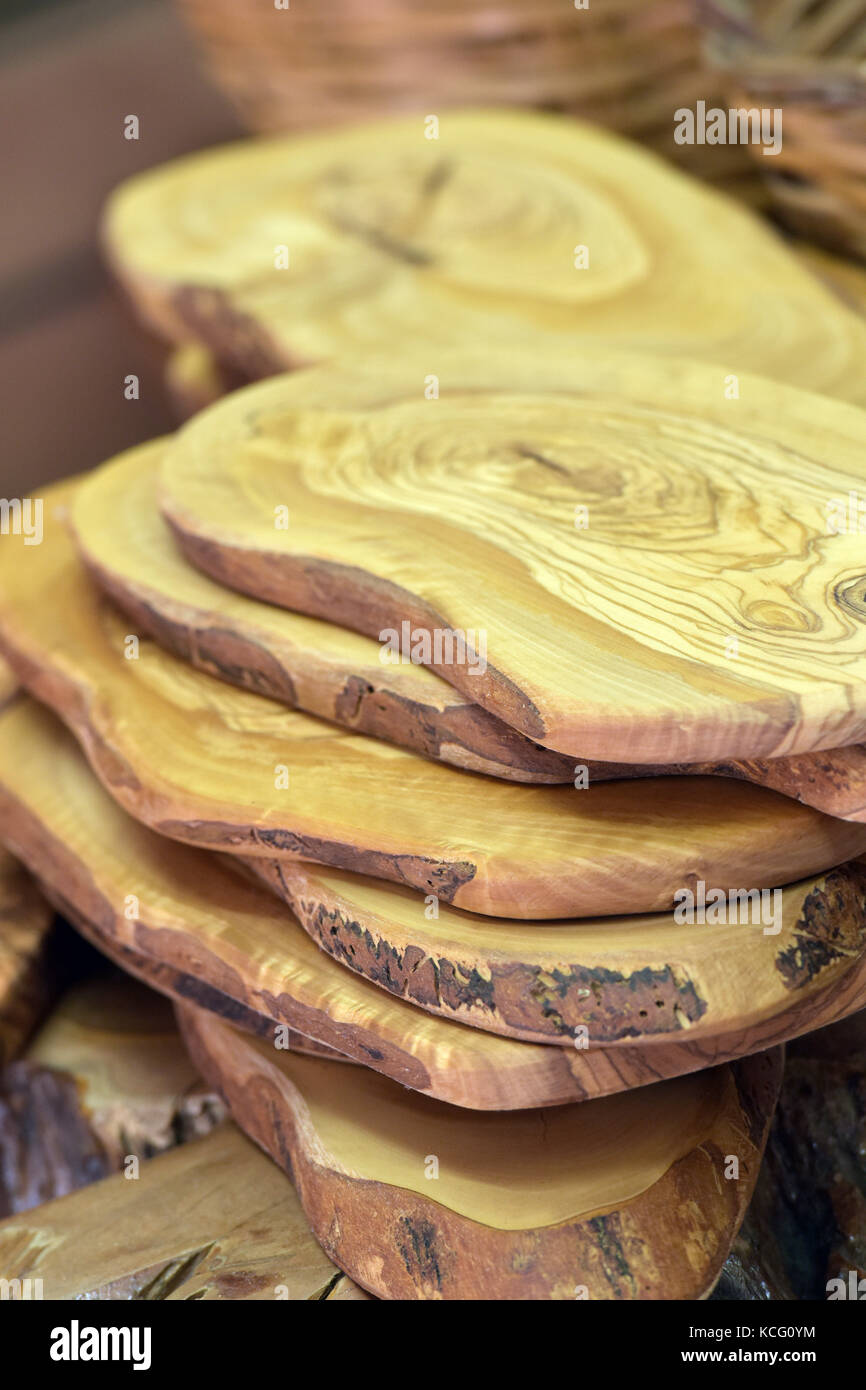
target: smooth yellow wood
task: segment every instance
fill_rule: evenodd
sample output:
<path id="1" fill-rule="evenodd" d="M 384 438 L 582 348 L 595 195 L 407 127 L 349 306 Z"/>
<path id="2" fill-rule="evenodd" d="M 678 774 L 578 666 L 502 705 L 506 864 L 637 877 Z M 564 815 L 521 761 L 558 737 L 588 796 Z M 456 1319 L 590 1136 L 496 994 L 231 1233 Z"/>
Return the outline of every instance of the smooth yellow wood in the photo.
<path id="1" fill-rule="evenodd" d="M 440 398 L 424 399 L 425 355 L 384 356 L 260 382 L 206 410 L 180 430 L 162 462 L 162 505 L 191 559 L 222 582 L 269 600 L 353 626 L 374 636 L 407 622 L 412 632 L 467 634 L 470 659 L 425 654 L 439 674 L 531 738 L 574 756 L 654 764 L 782 755 L 856 742 L 866 735 L 866 575 L 858 517 L 866 434 L 866 412 L 757 378 L 739 378 L 739 399 L 725 399 L 723 377 L 707 366 L 603 353 L 564 353 L 554 362 L 491 350 L 436 357 Z M 281 504 L 291 508 L 288 529 L 276 525 Z"/>
<path id="2" fill-rule="evenodd" d="M 73 487 L 46 489 L 43 543 L 31 548 L 13 536 L 0 549 L 0 641 L 24 682 L 68 721 L 105 786 L 131 814 L 170 837 L 253 857 L 316 859 L 402 882 L 456 905 L 498 916 L 565 917 L 659 910 L 672 905 L 675 892 L 697 879 L 720 888 L 763 887 L 796 880 L 851 858 L 866 849 L 866 826 L 833 819 L 758 787 L 710 778 L 607 783 L 579 791 L 569 787 L 518 786 L 461 772 L 373 739 L 355 735 L 199 673 L 145 640 L 130 646 L 128 626 L 99 601 L 81 568 L 64 522 Z"/>
<path id="3" fill-rule="evenodd" d="M 274 867 L 251 859 L 290 907 L 228 871 L 232 861 L 163 840 L 128 818 L 100 786 L 71 736 L 51 714 L 25 698 L 0 717 L 0 831 L 51 894 L 113 943 L 185 976 L 186 997 L 195 998 L 196 985 L 222 991 L 224 1008 L 241 1005 L 443 1099 L 484 1107 L 585 1094 L 596 1061 L 582 1049 L 615 1043 L 700 1042 L 777 1018 L 782 1029 L 790 1011 L 862 965 L 866 925 L 866 871 L 856 863 L 779 892 L 779 934 L 765 936 L 762 923 L 679 925 L 666 915 L 530 924 L 468 915 L 442 904 L 430 919 L 423 898 L 395 885 L 302 863 Z M 561 1048 L 522 1047 L 458 1028 L 457 1022 L 524 1041 L 559 1043 Z"/>
<path id="4" fill-rule="evenodd" d="M 310 1059 L 280 1056 L 272 1047 L 237 1033 L 213 1016 L 184 1004 L 177 1008 L 183 1034 L 199 1067 L 225 1096 L 236 1122 L 294 1175 L 311 1225 L 328 1252 L 363 1286 L 385 1297 L 482 1298 L 575 1298 L 579 1284 L 588 1298 L 698 1297 L 710 1287 L 739 1225 L 757 1169 L 782 1070 L 778 1051 L 728 1067 L 603 1100 L 534 1115 L 468 1116 L 407 1093 L 377 1077 Z M 610 1268 L 610 1231 L 628 1233 L 618 1248 L 616 1270 Z M 737 1157 L 737 1182 L 724 1179 L 726 1154 Z"/>
<path id="5" fill-rule="evenodd" d="M 249 599 L 211 581 L 184 559 L 157 510 L 157 479 L 167 440 L 158 440 L 121 454 L 82 481 L 70 513 L 77 543 L 90 572 L 140 630 L 208 673 L 361 732 L 374 734 L 456 766 L 517 781 L 561 783 L 574 781 L 573 761 L 534 744 L 466 698 L 427 668 L 407 661 L 395 667 L 381 664 L 379 644 L 346 628 Z"/>
<path id="6" fill-rule="evenodd" d="M 677 354 L 718 364 L 718 373 L 757 371 L 845 398 L 866 402 L 862 365 L 866 329 L 812 279 L 778 238 L 748 210 L 675 171 L 665 162 L 610 133 L 563 117 L 518 111 L 483 110 L 441 113 L 438 139 L 426 138 L 421 114 L 320 134 L 246 141 L 179 160 L 130 179 L 110 197 L 102 232 L 108 255 L 150 325 L 181 342 L 192 334 L 253 371 L 278 370 L 410 341 L 429 343 L 427 372 L 436 373 L 438 350 L 450 345 L 518 343 L 537 332 L 539 353 L 571 352 L 578 334 L 594 345 L 626 345 L 651 355 Z"/>
<path id="7" fill-rule="evenodd" d="M 223 858 L 164 840 L 127 817 L 93 777 L 72 738 L 55 718 L 24 698 L 0 716 L 0 834 L 32 868 L 49 892 L 65 900 L 83 924 L 93 923 L 110 942 L 188 976 L 187 997 L 205 999 L 207 987 L 224 997 L 212 999 L 213 1008 L 241 1005 L 284 1029 L 295 1029 L 397 1079 L 456 1105 L 492 1109 L 556 1104 L 627 1085 L 638 1075 L 625 1060 L 620 1073 L 582 1051 L 517 1042 L 430 1016 L 346 970 L 318 950 L 283 903 L 230 870 Z M 641 1080 L 656 1079 L 651 1070 Z"/>

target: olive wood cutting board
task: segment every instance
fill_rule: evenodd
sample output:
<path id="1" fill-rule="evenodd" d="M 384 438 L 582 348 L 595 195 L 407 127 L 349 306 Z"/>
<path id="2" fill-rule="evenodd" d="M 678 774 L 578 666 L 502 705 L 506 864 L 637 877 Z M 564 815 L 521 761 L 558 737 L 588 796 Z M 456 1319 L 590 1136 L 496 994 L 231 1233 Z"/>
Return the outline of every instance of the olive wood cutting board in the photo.
<path id="1" fill-rule="evenodd" d="M 594 787 L 518 786 L 447 767 L 378 740 L 347 732 L 258 695 L 230 688 L 140 637 L 98 595 L 79 563 L 65 523 L 72 486 L 46 489 L 43 543 L 29 548 L 20 536 L 7 537 L 0 551 L 0 643 L 22 682 L 68 722 L 108 790 L 131 814 L 167 836 L 206 847 L 262 858 L 314 859 L 408 884 L 430 897 L 491 916 L 543 918 L 655 911 L 672 906 L 675 894 L 698 880 L 718 889 L 765 887 L 798 880 L 844 862 L 866 849 L 866 826 L 831 818 L 758 787 L 725 779 L 669 778 L 600 784 Z"/>
<path id="2" fill-rule="evenodd" d="M 357 361 L 382 343 L 427 342 L 431 374 L 438 350 L 448 345 L 530 341 L 552 360 L 582 338 L 590 356 L 597 345 L 626 345 L 654 358 L 671 353 L 718 364 L 719 390 L 726 372 L 757 371 L 847 399 L 866 401 L 863 368 L 865 326 L 810 274 L 774 233 L 746 209 L 677 172 L 666 162 L 613 134 L 562 116 L 494 109 L 394 118 L 343 130 L 241 142 L 178 160 L 130 179 L 112 194 L 105 213 L 102 238 L 109 259 L 148 326 L 179 343 L 193 337 L 213 349 L 220 360 L 253 376 L 346 355 Z"/>
<path id="3" fill-rule="evenodd" d="M 576 1106 L 504 1115 L 472 1115 L 420 1097 L 373 1073 L 283 1053 L 190 1005 L 181 1005 L 177 1015 L 194 1063 L 223 1096 L 236 1123 L 291 1174 L 304 1211 L 325 1252 L 359 1284 L 380 1297 L 439 1299 L 696 1299 L 710 1291 L 739 1228 L 755 1182 L 783 1070 L 781 1048 L 700 1074 Z"/>
<path id="4" fill-rule="evenodd" d="M 697 762 L 783 756 L 856 743 L 866 732 L 866 604 L 861 521 L 866 412 L 760 378 L 739 378 L 739 399 L 726 399 L 715 372 L 704 364 L 641 358 L 596 349 L 591 356 L 565 351 L 555 360 L 493 350 L 436 355 L 439 399 L 425 399 L 425 355 L 390 354 L 266 380 L 229 395 L 186 423 L 166 449 L 161 471 L 160 502 L 189 559 L 219 582 L 275 604 L 341 623 L 415 657 L 528 738 L 573 756 L 629 763 Z"/>
<path id="5" fill-rule="evenodd" d="M 773 759 L 659 766 L 588 761 L 581 763 L 536 744 L 466 698 L 429 668 L 405 660 L 396 668 L 381 663 L 381 646 L 363 635 L 247 597 L 216 583 L 185 560 L 157 513 L 156 478 L 167 442 L 160 439 L 119 456 L 82 481 L 71 512 L 78 545 L 91 574 L 140 631 L 208 673 L 362 732 L 393 741 L 419 753 L 478 772 L 524 782 L 571 783 L 585 766 L 588 782 L 652 775 L 725 775 L 768 786 L 829 814 L 851 819 L 866 819 L 866 746 L 860 745 Z"/>

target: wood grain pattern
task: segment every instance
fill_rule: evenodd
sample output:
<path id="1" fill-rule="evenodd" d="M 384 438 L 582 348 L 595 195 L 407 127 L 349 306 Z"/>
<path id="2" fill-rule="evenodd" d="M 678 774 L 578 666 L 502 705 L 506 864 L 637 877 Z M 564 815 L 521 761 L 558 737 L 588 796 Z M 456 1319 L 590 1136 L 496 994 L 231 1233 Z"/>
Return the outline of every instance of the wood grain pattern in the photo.
<path id="1" fill-rule="evenodd" d="M 327 1062 L 284 1056 L 189 1005 L 177 1011 L 191 1055 L 210 1082 L 220 1089 L 237 1123 L 293 1176 L 304 1210 L 325 1251 L 361 1285 L 381 1297 L 437 1299 L 694 1299 L 709 1291 L 721 1268 L 754 1186 L 781 1076 L 781 1051 L 766 1052 L 746 1062 L 580 1106 L 566 1106 L 543 1115 L 471 1116 L 406 1092 L 367 1072 L 347 1074 Z M 739 1159 L 738 1181 L 724 1179 L 725 1154 Z M 425 1177 L 432 1156 L 438 1164 L 436 1180 Z"/>
<path id="2" fill-rule="evenodd" d="M 57 1300 L 326 1299 L 347 1282 L 314 1240 L 296 1195 L 283 1173 L 231 1124 L 142 1164 L 138 1181 L 129 1181 L 121 1174 L 0 1223 L 0 1278 L 42 1279 L 44 1299 Z"/>
<path id="3" fill-rule="evenodd" d="M 866 862 L 861 860 L 780 891 L 773 922 L 766 915 L 766 933 L 755 913 L 720 925 L 679 923 L 669 914 L 537 923 L 479 917 L 442 905 L 431 919 L 420 896 L 396 885 L 310 864 L 249 860 L 249 866 L 291 906 L 302 926 L 324 952 L 394 995 L 435 1013 L 501 1034 L 569 1045 L 586 1030 L 593 1043 L 696 1040 L 750 1027 L 785 1011 L 859 963 L 866 945 Z"/>
<path id="4" fill-rule="evenodd" d="M 525 1105 L 575 1085 L 584 1086 L 583 1060 L 487 1044 L 414 1013 L 410 1005 L 507 1037 L 558 1044 L 699 1040 L 735 1030 L 743 1034 L 825 988 L 862 962 L 866 915 L 866 869 L 854 863 L 783 891 L 778 936 L 764 935 L 760 924 L 682 926 L 663 916 L 532 925 L 473 917 L 441 905 L 436 920 L 427 920 L 423 900 L 398 887 L 310 865 L 270 866 L 264 861 L 245 860 L 294 909 L 291 913 L 227 870 L 228 861 L 163 841 L 130 820 L 97 783 L 71 736 L 45 711 L 24 700 L 0 718 L 0 832 L 37 874 L 49 896 L 102 950 L 158 988 L 260 1031 L 267 1020 L 284 1024 L 434 1095 L 499 1105 L 514 1089 Z M 136 954 L 152 962 L 148 976 Z"/>
<path id="5" fill-rule="evenodd" d="M 275 1036 L 275 1024 L 291 1028 L 409 1086 L 461 1106 L 492 1109 L 550 1105 L 581 1098 L 594 1089 L 594 1062 L 576 1050 L 514 1041 L 427 1015 L 341 967 L 316 948 L 287 909 L 269 894 L 232 873 L 217 856 L 167 842 L 130 820 L 99 786 L 67 731 L 45 711 L 23 699 L 0 718 L 0 834 L 31 866 L 49 893 L 86 935 L 121 964 L 167 994 L 195 1002 L 253 1030 Z M 624 1084 L 602 1063 L 598 1086 Z"/>
<path id="6" fill-rule="evenodd" d="M 391 740 L 418 753 L 471 770 L 518 781 L 562 784 L 574 780 L 574 761 L 530 741 L 456 691 L 433 672 L 408 662 L 395 669 L 380 662 L 380 644 L 336 625 L 278 609 L 226 590 L 190 566 L 177 548 L 157 509 L 156 483 L 166 441 L 155 441 L 118 457 L 83 481 L 77 492 L 71 515 L 77 541 L 91 573 L 134 623 L 136 632 L 145 633 L 179 656 L 215 676 L 360 732 Z"/>
<path id="7" fill-rule="evenodd" d="M 52 958 L 55 914 L 34 881 L 18 861 L 0 848 L 0 1068 L 18 1055 L 56 996 L 59 982 Z"/>
<path id="8" fill-rule="evenodd" d="M 638 1045 L 599 1046 L 596 1027 L 579 1050 L 517 1042 L 428 1015 L 338 966 L 314 947 L 292 915 L 271 897 L 227 870 L 228 860 L 161 840 L 126 818 L 87 770 L 71 738 L 48 713 L 23 702 L 0 719 L 0 831 L 40 876 L 46 892 L 90 941 L 123 968 L 171 998 L 203 1007 L 252 1033 L 274 1039 L 276 1024 L 289 1049 L 340 1055 L 435 1097 L 470 1108 L 502 1108 L 593 1098 L 693 1071 L 761 1049 L 866 1005 L 866 959 L 862 954 L 848 971 L 828 970 L 821 990 L 799 990 L 784 1012 L 758 1025 L 711 1037 L 684 1031 L 669 1042 L 646 1031 Z M 128 893 L 138 898 L 137 917 L 128 916 Z"/>
<path id="9" fill-rule="evenodd" d="M 233 394 L 188 422 L 168 449 L 162 466 L 161 503 L 189 558 L 218 581 L 260 598 L 350 626 L 377 638 L 406 624 L 437 673 L 529 737 L 577 757 L 641 763 L 772 757 L 855 743 L 866 733 L 866 638 L 862 541 L 858 528 L 866 413 L 764 380 L 739 377 L 739 400 L 725 400 L 723 380 L 712 368 L 604 353 L 599 346 L 590 358 L 564 353 L 555 361 L 505 353 L 434 355 L 440 399 L 423 399 L 431 354 L 373 359 L 262 382 Z M 466 645 L 449 650 L 442 637 L 457 632 Z M 281 504 L 291 510 L 288 529 L 277 526 Z"/>
<path id="10" fill-rule="evenodd" d="M 110 260 L 148 325 L 179 342 L 195 336 L 253 376 L 351 354 L 356 360 L 381 343 L 428 342 L 433 357 L 450 344 L 517 342 L 538 333 L 539 351 L 554 359 L 584 334 L 587 345 L 628 345 L 653 357 L 671 353 L 769 375 L 853 400 L 866 401 L 861 366 L 866 330 L 808 275 L 773 234 L 744 209 L 687 179 L 653 156 L 599 129 L 553 116 L 495 110 L 443 113 L 438 139 L 427 139 L 421 115 L 329 133 L 242 142 L 169 164 L 128 181 L 111 196 L 105 215 L 104 242 Z M 588 248 L 588 266 L 575 269 L 575 247 Z M 280 246 L 288 250 L 288 267 L 277 267 Z"/>
<path id="11" fill-rule="evenodd" d="M 405 661 L 396 670 L 380 662 L 381 647 L 363 635 L 237 594 L 194 569 L 173 543 L 156 511 L 155 475 L 167 443 L 154 440 L 111 461 L 81 483 L 71 512 L 78 545 L 92 575 L 136 626 L 166 648 L 213 675 L 362 732 L 393 741 L 416 752 L 474 771 L 525 782 L 572 783 L 576 760 L 532 742 L 462 695 L 428 668 Z M 656 765 L 586 761 L 589 783 L 657 775 L 727 775 L 766 786 L 831 815 L 858 820 L 866 819 L 866 744 L 782 758 Z"/>
<path id="12" fill-rule="evenodd" d="M 664 910 L 678 890 L 699 880 L 724 890 L 796 881 L 854 857 L 866 848 L 866 827 L 828 817 L 756 787 L 721 779 L 655 779 L 651 782 L 602 784 L 588 789 L 513 785 L 431 762 L 389 744 L 343 731 L 255 694 L 238 691 L 195 670 L 145 639 L 130 648 L 128 625 L 98 599 L 78 561 L 64 521 L 71 489 L 62 486 L 46 492 L 43 543 L 30 548 L 14 535 L 0 548 L 0 643 L 24 683 L 72 727 L 104 785 L 130 813 L 169 837 L 252 857 L 315 860 L 401 882 L 439 899 L 487 915 L 534 918 Z"/>

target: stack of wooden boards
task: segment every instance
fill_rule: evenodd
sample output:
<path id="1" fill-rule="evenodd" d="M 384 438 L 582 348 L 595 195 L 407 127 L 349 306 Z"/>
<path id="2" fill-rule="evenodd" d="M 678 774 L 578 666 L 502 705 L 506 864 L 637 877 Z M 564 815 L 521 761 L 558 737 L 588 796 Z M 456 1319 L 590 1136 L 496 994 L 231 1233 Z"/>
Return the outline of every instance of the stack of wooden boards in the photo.
<path id="1" fill-rule="evenodd" d="M 193 322 L 220 337 L 222 359 L 241 365 L 244 344 L 325 363 L 234 391 L 181 429 L 45 492 L 40 544 L 12 534 L 0 547 L 0 645 L 23 687 L 0 714 L 0 837 L 81 932 L 124 969 L 173 998 L 191 1056 L 243 1129 L 291 1174 L 313 1232 L 333 1261 L 369 1292 L 389 1298 L 697 1298 L 712 1289 L 750 1200 L 781 1076 L 781 1042 L 866 1007 L 866 573 L 852 508 L 866 437 L 855 358 L 864 330 L 755 223 L 620 144 L 576 126 L 512 114 L 455 116 L 454 146 L 432 157 L 420 131 L 397 124 L 385 151 L 369 131 L 209 155 L 137 181 L 113 201 L 106 239 L 151 319 L 182 340 Z M 281 282 L 266 266 L 278 230 L 300 262 Z M 819 360 L 825 397 L 804 391 L 806 341 Z M 588 238 L 595 278 L 581 281 L 570 246 Z"/>

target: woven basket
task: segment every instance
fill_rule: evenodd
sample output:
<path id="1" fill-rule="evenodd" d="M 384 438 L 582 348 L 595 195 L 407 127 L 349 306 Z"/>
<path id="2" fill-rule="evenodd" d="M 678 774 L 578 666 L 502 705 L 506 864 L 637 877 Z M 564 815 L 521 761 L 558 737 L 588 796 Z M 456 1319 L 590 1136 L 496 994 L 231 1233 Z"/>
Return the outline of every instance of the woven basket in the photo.
<path id="1" fill-rule="evenodd" d="M 725 105 L 782 109 L 782 146 L 778 155 L 766 158 L 758 145 L 745 146 L 759 169 L 778 217 L 798 233 L 844 253 L 866 259 L 866 0 L 700 0 L 700 13 L 707 32 L 706 59 L 727 78 Z"/>
<path id="2" fill-rule="evenodd" d="M 433 114 L 454 106 L 525 105 L 577 115 L 640 140 L 692 170 L 722 181 L 751 173 L 749 157 L 740 147 L 724 150 L 675 145 L 673 111 L 703 98 L 721 98 L 723 78 L 703 68 L 701 32 L 692 0 L 592 0 L 588 9 L 576 9 L 571 0 L 327 0 L 292 0 L 289 10 L 276 10 L 273 0 L 179 0 L 212 74 L 250 128 L 259 131 L 306 129 L 412 110 Z"/>

